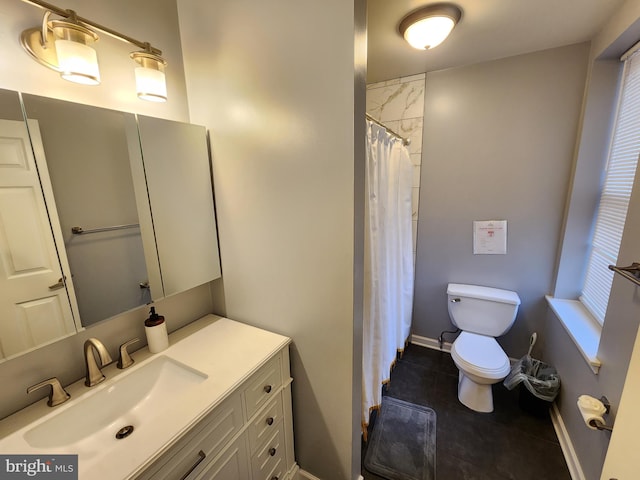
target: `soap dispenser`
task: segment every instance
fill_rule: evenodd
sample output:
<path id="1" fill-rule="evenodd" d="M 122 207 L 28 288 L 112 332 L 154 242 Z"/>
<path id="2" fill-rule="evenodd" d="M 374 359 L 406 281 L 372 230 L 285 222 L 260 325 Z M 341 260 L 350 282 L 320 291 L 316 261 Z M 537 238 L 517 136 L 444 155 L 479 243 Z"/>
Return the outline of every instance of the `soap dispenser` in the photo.
<path id="1" fill-rule="evenodd" d="M 155 312 L 155 307 L 151 307 L 150 312 L 150 316 L 145 321 L 145 330 L 149 351 L 152 353 L 157 353 L 165 350 L 168 346 L 168 335 L 165 321 L 163 316 L 159 315 Z"/>

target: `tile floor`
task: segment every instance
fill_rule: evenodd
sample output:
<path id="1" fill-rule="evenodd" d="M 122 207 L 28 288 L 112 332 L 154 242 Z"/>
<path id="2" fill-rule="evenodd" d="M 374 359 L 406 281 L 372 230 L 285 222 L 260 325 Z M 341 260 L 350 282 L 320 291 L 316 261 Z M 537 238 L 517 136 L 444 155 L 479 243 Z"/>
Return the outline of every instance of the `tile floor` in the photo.
<path id="1" fill-rule="evenodd" d="M 494 413 L 479 413 L 469 410 L 457 400 L 457 384 L 458 372 L 451 358 L 450 354 L 410 344 L 392 372 L 391 381 L 384 394 L 413 403 L 427 406 L 435 410 L 437 417 L 436 480 L 571 480 L 570 475 L 549 416 L 537 416 L 526 412 L 520 407 L 518 390 L 509 391 L 500 383 L 493 386 L 494 400 Z M 363 469 L 362 473 L 365 480 L 379 480 L 382 478 Z M 366 443 L 363 447 L 363 459 L 366 452 Z M 372 418 L 371 429 L 376 418 Z"/>

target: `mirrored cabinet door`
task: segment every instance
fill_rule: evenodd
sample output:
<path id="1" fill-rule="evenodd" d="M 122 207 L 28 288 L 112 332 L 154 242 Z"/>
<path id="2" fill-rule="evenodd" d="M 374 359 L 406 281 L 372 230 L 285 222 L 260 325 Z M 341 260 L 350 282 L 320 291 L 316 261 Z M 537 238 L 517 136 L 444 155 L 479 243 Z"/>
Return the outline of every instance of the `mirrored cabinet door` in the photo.
<path id="1" fill-rule="evenodd" d="M 206 283 L 221 276 L 206 128 L 27 94 L 0 89 L 0 361 L 34 349 L 132 309 Z"/>
<path id="2" fill-rule="evenodd" d="M 59 222 L 64 242 L 62 254 L 66 254 L 70 265 L 72 289 L 83 326 L 88 326 L 151 301 L 149 290 L 145 286 L 149 280 L 145 262 L 128 152 L 126 121 L 132 114 L 26 94 L 23 98 L 27 119 L 39 126 L 39 135 L 30 128 L 31 138 L 39 163 L 47 165 L 55 202 L 48 210 L 54 224 Z"/>
<path id="3" fill-rule="evenodd" d="M 168 296 L 208 282 L 221 276 L 206 129 L 200 126 L 138 115 L 139 137 L 151 211 L 164 294 Z"/>

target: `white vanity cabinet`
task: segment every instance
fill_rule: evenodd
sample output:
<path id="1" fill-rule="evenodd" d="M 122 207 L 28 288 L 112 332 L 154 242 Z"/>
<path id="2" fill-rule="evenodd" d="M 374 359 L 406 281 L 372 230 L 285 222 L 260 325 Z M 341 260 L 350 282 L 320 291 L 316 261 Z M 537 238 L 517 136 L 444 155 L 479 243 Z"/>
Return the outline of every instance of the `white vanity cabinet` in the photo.
<path id="1" fill-rule="evenodd" d="M 237 388 L 221 402 L 143 472 L 137 476 L 135 480 L 288 480 L 292 477 L 295 467 L 292 424 L 289 359 L 288 346 L 282 349 L 245 380 L 238 384 Z"/>
<path id="2" fill-rule="evenodd" d="M 170 334 L 168 348 L 160 353 L 150 353 L 146 347 L 133 353 L 135 364 L 121 371 L 114 363 L 102 369 L 107 379 L 89 390 L 82 379 L 64 387 L 71 396 L 69 401 L 55 408 L 48 407 L 46 398 L 0 421 L 0 453 L 40 455 L 78 454 L 78 478 L 96 480 L 291 480 L 298 474 L 294 451 L 289 354 L 290 338 L 226 318 L 210 314 Z M 125 426 L 132 427 L 124 437 L 120 434 Z"/>

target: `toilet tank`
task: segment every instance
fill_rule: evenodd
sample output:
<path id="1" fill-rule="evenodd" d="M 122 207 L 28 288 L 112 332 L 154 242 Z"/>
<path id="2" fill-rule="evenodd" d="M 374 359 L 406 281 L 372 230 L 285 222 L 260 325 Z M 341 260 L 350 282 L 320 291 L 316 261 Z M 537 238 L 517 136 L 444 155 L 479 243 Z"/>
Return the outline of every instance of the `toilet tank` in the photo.
<path id="1" fill-rule="evenodd" d="M 458 284 L 449 284 L 447 290 L 449 315 L 453 324 L 462 330 L 487 336 L 496 337 L 503 335 L 510 329 L 515 319 L 520 303 L 520 299 L 516 292 L 482 286 Z"/>

